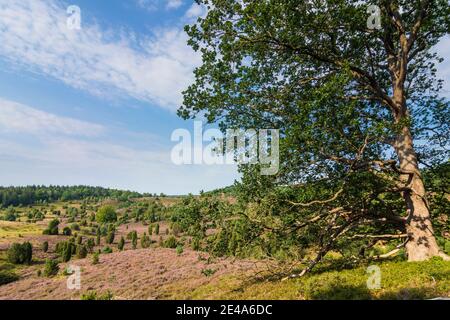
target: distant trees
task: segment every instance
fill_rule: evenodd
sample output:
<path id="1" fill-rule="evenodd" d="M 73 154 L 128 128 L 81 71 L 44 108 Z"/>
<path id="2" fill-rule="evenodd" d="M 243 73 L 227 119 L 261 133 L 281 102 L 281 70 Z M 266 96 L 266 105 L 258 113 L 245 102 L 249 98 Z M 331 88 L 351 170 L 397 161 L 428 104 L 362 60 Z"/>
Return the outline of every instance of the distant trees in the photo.
<path id="1" fill-rule="evenodd" d="M 108 189 L 99 187 L 79 186 L 27 186 L 25 187 L 0 187 L 0 207 L 5 207 L 22 205 L 24 206 L 39 203 L 47 203 L 61 200 L 65 201 L 70 200 L 79 200 L 90 199 L 95 200 L 108 198 L 124 200 L 131 198 L 141 197 L 142 195 L 136 192 Z"/>
<path id="2" fill-rule="evenodd" d="M 104 223 L 113 222 L 117 221 L 117 215 L 114 208 L 111 206 L 102 206 L 98 211 L 96 215 L 96 221 L 99 223 Z"/>

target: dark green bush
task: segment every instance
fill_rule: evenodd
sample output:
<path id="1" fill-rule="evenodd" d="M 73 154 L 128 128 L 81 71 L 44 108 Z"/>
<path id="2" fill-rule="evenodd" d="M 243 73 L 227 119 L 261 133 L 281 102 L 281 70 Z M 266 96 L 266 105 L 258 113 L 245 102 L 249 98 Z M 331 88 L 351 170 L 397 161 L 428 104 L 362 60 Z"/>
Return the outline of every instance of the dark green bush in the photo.
<path id="1" fill-rule="evenodd" d="M 124 249 L 125 241 L 124 237 L 122 236 L 118 244 L 118 249 L 121 251 Z"/>
<path id="2" fill-rule="evenodd" d="M 6 271 L 0 270 L 0 286 L 3 285 L 13 282 L 18 280 L 20 278 L 15 273 L 10 271 Z"/>
<path id="3" fill-rule="evenodd" d="M 178 244 L 177 245 L 177 241 L 175 237 L 173 236 L 171 236 L 167 238 L 164 242 L 164 247 L 167 248 L 172 248 L 172 249 L 176 248 Z"/>
<path id="4" fill-rule="evenodd" d="M 44 274 L 46 277 L 50 277 L 54 276 L 58 273 L 59 269 L 59 267 L 57 261 L 51 259 L 47 259 L 45 263 Z"/>
<path id="5" fill-rule="evenodd" d="M 46 229 L 42 232 L 47 235 L 58 235 L 59 231 L 58 230 L 59 223 L 60 223 L 58 219 L 52 219 L 54 220 L 50 221 L 48 226 L 47 229 Z"/>
<path id="6" fill-rule="evenodd" d="M 72 235 L 72 231 L 69 227 L 65 226 L 67 227 L 64 227 L 63 231 L 63 235 L 67 236 L 71 236 Z"/>
<path id="7" fill-rule="evenodd" d="M 47 241 L 46 241 L 42 243 L 42 248 L 43 252 L 47 252 L 49 247 L 49 245 Z"/>
<path id="8" fill-rule="evenodd" d="M 26 242 L 22 244 L 17 243 L 13 243 L 10 248 L 9 248 L 7 253 L 8 261 L 14 264 L 30 264 L 32 260 L 32 245 L 28 242 Z"/>
<path id="9" fill-rule="evenodd" d="M 86 246 L 82 245 L 77 245 L 76 254 L 76 255 L 78 259 L 82 259 L 86 258 L 87 254 L 88 254 L 88 250 L 87 250 Z"/>
<path id="10" fill-rule="evenodd" d="M 104 247 L 102 251 L 104 254 L 109 254 L 113 252 L 113 250 L 108 246 L 106 247 Z"/>

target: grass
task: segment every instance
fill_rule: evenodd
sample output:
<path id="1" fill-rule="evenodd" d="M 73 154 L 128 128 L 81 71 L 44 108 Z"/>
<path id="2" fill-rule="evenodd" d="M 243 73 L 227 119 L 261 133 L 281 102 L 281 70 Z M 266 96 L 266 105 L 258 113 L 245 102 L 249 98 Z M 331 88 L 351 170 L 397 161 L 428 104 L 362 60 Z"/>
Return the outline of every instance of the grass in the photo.
<path id="1" fill-rule="evenodd" d="M 381 270 L 381 288 L 371 290 L 367 288 L 368 275 L 365 266 L 348 270 L 315 272 L 302 278 L 283 281 L 243 281 L 231 276 L 223 277 L 215 281 L 199 287 L 190 293 L 182 293 L 171 298 L 180 299 L 262 299 L 275 300 L 280 299 L 335 300 L 348 299 L 352 300 L 369 299 L 428 299 L 440 296 L 450 297 L 450 262 L 445 262 L 440 259 L 436 258 L 426 262 L 388 262 L 378 265 Z"/>
<path id="2" fill-rule="evenodd" d="M 12 240 L 10 239 L 20 238 L 21 236 L 25 236 L 42 234 L 43 226 L 35 224 L 26 223 L 22 222 L 18 222 L 0 221 L 0 239 L 5 239 Z"/>

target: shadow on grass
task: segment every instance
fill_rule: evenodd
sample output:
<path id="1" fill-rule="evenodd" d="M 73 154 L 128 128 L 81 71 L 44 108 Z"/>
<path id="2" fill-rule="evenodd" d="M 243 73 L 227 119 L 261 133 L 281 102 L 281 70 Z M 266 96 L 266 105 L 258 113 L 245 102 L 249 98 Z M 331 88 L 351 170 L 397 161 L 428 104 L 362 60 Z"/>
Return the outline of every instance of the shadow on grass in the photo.
<path id="1" fill-rule="evenodd" d="M 366 286 L 360 285 L 359 286 L 353 285 L 335 285 L 328 288 L 321 288 L 308 292 L 308 298 L 312 300 L 419 300 L 435 298 L 436 296 L 434 290 L 430 288 L 404 288 L 384 293 L 378 294 L 376 290 L 369 290 Z"/>

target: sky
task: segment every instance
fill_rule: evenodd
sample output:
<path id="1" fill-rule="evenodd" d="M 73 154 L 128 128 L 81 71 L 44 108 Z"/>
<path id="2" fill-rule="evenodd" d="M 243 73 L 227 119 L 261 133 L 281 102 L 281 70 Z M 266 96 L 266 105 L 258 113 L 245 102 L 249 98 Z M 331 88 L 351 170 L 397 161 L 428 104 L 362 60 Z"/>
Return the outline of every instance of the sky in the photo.
<path id="1" fill-rule="evenodd" d="M 179 118 L 175 113 L 182 101 L 182 92 L 193 80 L 193 71 L 201 62 L 200 56 L 186 44 L 187 38 L 183 30 L 184 25 L 192 23 L 206 11 L 191 0 L 45 0 L 0 0 L 0 185 L 91 185 L 155 193 L 177 194 L 196 193 L 229 185 L 239 178 L 235 165 L 174 165 L 169 157 L 176 142 L 171 142 L 171 133 L 182 127 L 191 131 L 194 123 Z M 67 9 L 71 4 L 81 8 L 81 30 L 71 29 L 67 26 Z M 450 42 L 447 37 L 436 49 L 445 58 L 450 56 Z M 450 65 L 447 61 L 439 69 L 439 76 L 450 80 Z M 447 81 L 443 93 L 449 95 L 450 85 Z"/>

